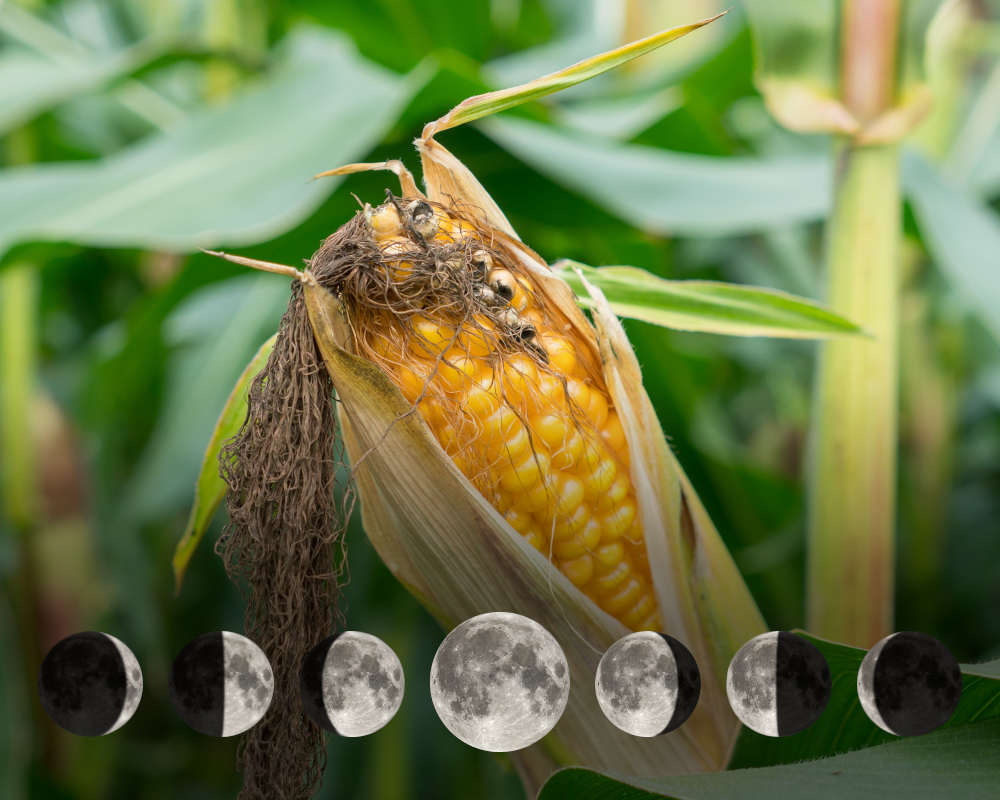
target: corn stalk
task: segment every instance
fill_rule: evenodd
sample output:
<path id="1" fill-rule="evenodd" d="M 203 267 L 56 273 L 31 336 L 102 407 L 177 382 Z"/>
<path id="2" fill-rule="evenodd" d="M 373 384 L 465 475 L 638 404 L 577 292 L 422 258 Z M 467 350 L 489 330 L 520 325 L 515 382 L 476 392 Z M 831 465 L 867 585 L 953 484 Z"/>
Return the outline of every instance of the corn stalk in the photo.
<path id="1" fill-rule="evenodd" d="M 835 144 L 834 210 L 827 229 L 828 302 L 833 310 L 849 316 L 869 331 L 873 339 L 824 343 L 818 366 L 812 431 L 807 564 L 809 629 L 818 635 L 866 647 L 892 631 L 893 599 L 897 408 L 897 322 L 899 245 L 901 221 L 898 152 L 896 144 L 862 144 L 854 137 L 840 136 Z M 842 25 L 841 98 L 844 106 L 861 125 L 868 125 L 893 104 L 896 84 L 896 54 L 900 10 L 898 0 L 852 0 L 844 4 Z"/>

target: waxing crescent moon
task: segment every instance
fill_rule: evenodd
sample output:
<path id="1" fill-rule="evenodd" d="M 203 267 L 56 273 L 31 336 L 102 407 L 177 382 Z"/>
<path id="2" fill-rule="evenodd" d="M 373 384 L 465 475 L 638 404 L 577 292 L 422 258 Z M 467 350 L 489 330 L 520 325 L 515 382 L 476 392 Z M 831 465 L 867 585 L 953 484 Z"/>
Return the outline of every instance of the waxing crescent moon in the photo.
<path id="1" fill-rule="evenodd" d="M 917 632 L 897 632 L 883 639 L 870 649 L 862 661 L 857 678 L 857 692 L 864 711 L 874 723 L 887 732 L 899 736 L 910 736 L 928 733 L 948 721 L 957 706 L 961 694 L 962 678 L 957 662 L 945 646 L 931 636 Z"/>
<path id="2" fill-rule="evenodd" d="M 40 701 L 47 714 L 55 723 L 72 733 L 84 736 L 106 735 L 119 729 L 131 719 L 141 700 L 143 685 L 142 671 L 132 651 L 116 637 L 101 632 L 87 631 L 69 636 L 57 643 L 47 654 L 39 671 L 38 688 Z"/>

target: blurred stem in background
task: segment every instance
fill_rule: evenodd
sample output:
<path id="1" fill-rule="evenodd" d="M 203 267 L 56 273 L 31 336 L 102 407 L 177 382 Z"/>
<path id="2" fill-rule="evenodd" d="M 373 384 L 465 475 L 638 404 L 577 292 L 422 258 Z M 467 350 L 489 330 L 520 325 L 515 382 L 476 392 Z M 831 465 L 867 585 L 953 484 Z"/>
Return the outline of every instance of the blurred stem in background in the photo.
<path id="1" fill-rule="evenodd" d="M 807 563 L 807 627 L 815 634 L 866 648 L 892 631 L 897 419 L 897 342 L 898 268 L 901 221 L 898 149 L 896 145 L 858 145 L 854 139 L 840 137 L 835 145 L 834 209 L 827 230 L 827 301 L 832 309 L 866 328 L 873 339 L 833 341 L 822 344 L 817 375 L 810 458 Z M 850 0 L 843 4 L 840 85 L 842 102 L 863 127 L 891 106 L 895 96 L 900 7 L 899 0 Z"/>
<path id="2" fill-rule="evenodd" d="M 913 242 L 905 242 L 902 262 L 903 278 L 900 305 L 900 449 L 907 455 L 901 466 L 900 514 L 905 522 L 906 542 L 900 541 L 900 583 L 909 601 L 907 611 L 913 619 L 933 619 L 939 612 L 938 590 L 945 553 L 945 528 L 955 463 L 955 431 L 960 384 L 961 336 L 955 328 L 943 325 L 932 317 L 932 297 L 920 282 L 928 265 L 919 248 Z"/>
<path id="3" fill-rule="evenodd" d="M 0 467 L 3 514 L 11 528 L 16 567 L 9 589 L 9 601 L 17 621 L 21 665 L 26 685 L 33 685 L 41 661 L 40 614 L 36 537 L 41 527 L 41 510 L 32 409 L 37 382 L 37 325 L 39 274 L 35 264 L 19 260 L 0 270 Z M 35 148 L 34 136 L 28 128 L 12 131 L 6 141 L 6 161 L 11 164 L 24 164 L 33 160 Z M 31 745 L 39 748 L 46 763 L 52 764 L 54 744 L 38 703 L 32 703 L 37 722 L 33 729 L 42 732 L 42 741 Z"/>

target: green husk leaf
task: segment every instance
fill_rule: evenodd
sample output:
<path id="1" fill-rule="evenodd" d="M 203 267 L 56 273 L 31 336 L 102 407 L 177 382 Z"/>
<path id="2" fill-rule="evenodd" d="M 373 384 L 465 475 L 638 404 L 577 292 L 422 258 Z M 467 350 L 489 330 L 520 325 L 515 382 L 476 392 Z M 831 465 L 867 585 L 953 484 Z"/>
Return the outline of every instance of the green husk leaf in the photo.
<path id="1" fill-rule="evenodd" d="M 422 134 L 422 139 L 429 139 L 439 132 L 486 117 L 562 90 L 588 80 L 662 46 L 712 22 L 727 13 L 723 12 L 712 17 L 693 23 L 669 29 L 582 61 L 563 69 L 520 85 L 471 97 L 465 100 L 439 119 L 426 125 Z"/>
<path id="2" fill-rule="evenodd" d="M 188 566 L 214 515 L 226 495 L 226 486 L 219 472 L 219 453 L 224 443 L 237 433 L 247 414 L 247 398 L 250 384 L 266 363 L 276 339 L 276 335 L 271 337 L 262 345 L 241 374 L 223 408 L 207 447 L 195 488 L 194 504 L 191 510 L 186 528 L 175 549 L 172 564 L 175 581 L 175 590 L 179 592 Z"/>
<path id="3" fill-rule="evenodd" d="M 689 280 L 666 280 L 636 267 L 624 266 L 591 267 L 571 260 L 561 260 L 552 267 L 578 294 L 580 302 L 588 306 L 593 304 L 584 287 L 584 279 L 602 290 L 614 312 L 619 316 L 643 321 L 673 329 L 742 336 L 764 336 L 785 338 L 808 339 L 861 334 L 860 327 L 816 302 L 777 290 L 718 282 Z"/>

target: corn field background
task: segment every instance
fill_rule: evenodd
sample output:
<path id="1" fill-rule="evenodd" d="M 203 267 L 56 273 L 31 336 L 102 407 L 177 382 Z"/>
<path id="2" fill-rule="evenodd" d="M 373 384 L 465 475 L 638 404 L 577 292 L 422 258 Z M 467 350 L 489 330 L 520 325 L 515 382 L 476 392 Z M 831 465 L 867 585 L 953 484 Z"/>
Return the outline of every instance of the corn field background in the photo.
<path id="1" fill-rule="evenodd" d="M 170 662 L 183 645 L 205 630 L 242 630 L 243 601 L 209 546 L 200 548 L 177 595 L 170 561 L 191 509 L 192 488 L 217 416 L 243 367 L 275 328 L 288 300 L 288 280 L 248 271 L 198 252 L 219 247 L 296 266 L 365 202 L 380 203 L 390 176 L 378 172 L 311 182 L 310 175 L 344 163 L 400 158 L 417 168 L 412 142 L 423 126 L 469 95 L 522 82 L 666 27 L 710 16 L 726 7 L 712 0 L 498 0 L 383 2 L 240 0 L 69 0 L 49 3 L 5 1 L 0 4 L 0 567 L 0 794 L 5 798 L 229 798 L 238 791 L 234 740 L 206 738 L 185 727 L 166 699 Z M 826 133 L 793 132 L 773 89 L 781 80 L 809 81 L 838 33 L 832 15 L 752 0 L 677 44 L 552 98 L 447 133 L 447 145 L 485 185 L 526 243 L 547 259 L 637 266 L 663 277 L 754 284 L 824 301 L 837 150 Z M 936 635 L 964 663 L 1000 657 L 1000 5 L 990 0 L 925 4 L 915 63 L 934 105 L 899 143 L 898 336 L 898 420 L 892 438 L 896 455 L 894 629 Z M 627 320 L 647 390 L 672 447 L 733 555 L 771 630 L 805 627 L 838 611 L 813 608 L 807 598 L 807 528 L 822 528 L 810 514 L 838 476 L 816 480 L 806 446 L 830 434 L 864 460 L 865 429 L 817 432 L 818 342 L 687 333 Z M 350 574 L 343 605 L 349 627 L 379 636 L 395 649 L 406 669 L 407 697 L 395 720 L 371 738 L 328 740 L 328 767 L 319 798 L 523 798 L 520 781 L 505 759 L 466 748 L 441 726 L 430 704 L 426 676 L 443 631 L 382 565 L 356 519 L 347 533 Z M 63 733 L 43 717 L 34 681 L 42 654 L 62 637 L 81 630 L 105 630 L 129 644 L 143 667 L 146 689 L 136 718 L 113 736 L 88 740 Z M 822 389 L 828 399 L 861 389 L 848 383 Z M 213 541 L 224 523 L 219 513 L 208 532 Z"/>

